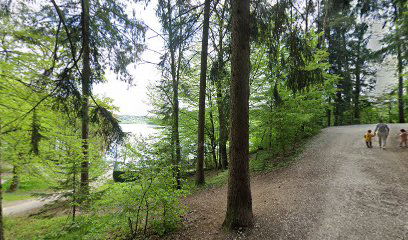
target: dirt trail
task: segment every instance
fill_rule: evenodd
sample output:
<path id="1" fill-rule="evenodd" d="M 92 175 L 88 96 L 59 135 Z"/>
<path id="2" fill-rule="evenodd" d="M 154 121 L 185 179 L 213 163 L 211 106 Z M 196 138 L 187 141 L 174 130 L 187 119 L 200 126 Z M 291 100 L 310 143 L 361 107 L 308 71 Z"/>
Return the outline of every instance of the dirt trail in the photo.
<path id="1" fill-rule="evenodd" d="M 26 215 L 32 213 L 46 205 L 61 198 L 58 194 L 45 199 L 32 199 L 13 201 L 14 202 L 3 203 L 3 214 L 6 216 L 17 216 Z M 97 188 L 104 184 L 111 177 L 113 169 L 110 169 L 96 181 L 91 183 L 91 188 Z"/>
<path id="2" fill-rule="evenodd" d="M 57 199 L 53 198 L 49 198 L 51 199 L 43 199 L 45 200 L 37 199 L 31 199 L 15 201 L 10 203 L 5 203 L 3 207 L 3 212 L 4 216 L 11 216 L 11 215 L 15 216 L 24 215 L 38 209 L 51 202 Z"/>
<path id="3" fill-rule="evenodd" d="M 226 205 L 226 187 L 199 193 L 185 200 L 191 210 L 185 220 L 185 228 L 170 237 L 170 239 L 308 239 L 367 239 L 371 240 L 398 239 L 408 239 L 408 149 L 399 149 L 397 133 L 403 125 L 392 124 L 387 149 L 379 149 L 376 138 L 373 143 L 374 149 L 367 149 L 363 141 L 363 136 L 366 130 L 376 126 L 368 125 L 326 128 L 309 143 L 295 164 L 288 168 L 252 178 L 251 184 L 255 222 L 255 227 L 249 232 L 228 235 L 220 229 L 224 217 Z"/>

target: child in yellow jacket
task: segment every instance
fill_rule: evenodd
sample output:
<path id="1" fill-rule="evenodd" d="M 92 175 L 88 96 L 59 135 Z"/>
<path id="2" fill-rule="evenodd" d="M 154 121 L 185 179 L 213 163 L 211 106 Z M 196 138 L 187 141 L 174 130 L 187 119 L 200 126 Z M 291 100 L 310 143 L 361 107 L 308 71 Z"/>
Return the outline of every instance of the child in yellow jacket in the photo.
<path id="1" fill-rule="evenodd" d="M 372 148 L 372 138 L 376 135 L 372 133 L 372 130 L 368 130 L 366 134 L 364 136 L 364 140 L 365 138 L 366 145 L 368 148 Z"/>

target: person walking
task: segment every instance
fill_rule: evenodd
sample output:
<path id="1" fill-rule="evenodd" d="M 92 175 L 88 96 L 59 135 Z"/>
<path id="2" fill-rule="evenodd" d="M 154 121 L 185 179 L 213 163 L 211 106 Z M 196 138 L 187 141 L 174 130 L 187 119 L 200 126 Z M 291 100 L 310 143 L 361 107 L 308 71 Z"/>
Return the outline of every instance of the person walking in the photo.
<path id="1" fill-rule="evenodd" d="M 403 147 L 404 144 L 406 148 L 407 146 L 408 148 L 408 134 L 406 130 L 405 129 L 401 129 L 400 132 L 400 147 Z"/>
<path id="2" fill-rule="evenodd" d="M 380 148 L 385 149 L 387 138 L 389 134 L 390 130 L 387 124 L 383 123 L 378 123 L 374 131 L 376 136 L 378 136 L 379 144 Z"/>
<path id="3" fill-rule="evenodd" d="M 372 139 L 375 135 L 372 132 L 372 130 L 368 130 L 366 134 L 364 136 L 364 140 L 365 138 L 366 145 L 368 148 L 372 148 Z"/>

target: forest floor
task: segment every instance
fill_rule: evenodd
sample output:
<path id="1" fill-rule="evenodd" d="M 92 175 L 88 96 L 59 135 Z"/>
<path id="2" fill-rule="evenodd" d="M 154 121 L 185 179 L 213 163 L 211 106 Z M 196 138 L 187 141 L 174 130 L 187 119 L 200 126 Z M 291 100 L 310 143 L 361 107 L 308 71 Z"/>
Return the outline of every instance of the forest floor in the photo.
<path id="1" fill-rule="evenodd" d="M 326 128 L 307 143 L 305 149 L 297 158 L 296 162 L 289 167 L 270 172 L 253 176 L 251 180 L 251 185 L 255 226 L 252 230 L 230 234 L 220 229 L 225 215 L 227 192 L 227 186 L 200 191 L 182 200 L 189 210 L 185 217 L 182 229 L 166 238 L 171 239 L 318 239 L 368 239 L 372 240 L 397 239 L 408 239 L 408 148 L 398 148 L 398 134 L 403 125 L 392 124 L 387 148 L 383 150 L 378 147 L 377 138 L 373 142 L 374 148 L 370 149 L 366 148 L 363 138 L 364 133 L 370 128 L 374 129 L 374 125 L 364 125 Z"/>

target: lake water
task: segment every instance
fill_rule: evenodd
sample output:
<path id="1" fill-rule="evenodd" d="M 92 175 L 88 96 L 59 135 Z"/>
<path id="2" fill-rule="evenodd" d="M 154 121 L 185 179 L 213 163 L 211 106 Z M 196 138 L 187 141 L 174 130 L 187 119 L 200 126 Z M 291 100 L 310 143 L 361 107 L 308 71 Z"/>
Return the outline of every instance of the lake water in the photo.
<path id="1" fill-rule="evenodd" d="M 144 124 L 119 124 L 124 132 L 130 135 L 129 141 L 132 142 L 135 140 L 142 138 L 148 143 L 155 140 L 154 136 L 158 135 L 161 131 L 162 127 L 154 125 Z M 130 160 L 125 157 L 121 156 L 121 151 L 122 147 L 119 145 L 110 150 L 110 151 L 106 156 L 107 161 L 112 162 L 114 167 L 113 166 L 114 171 L 119 169 L 119 163 L 124 163 Z M 133 161 L 137 161 L 135 158 Z"/>
<path id="2" fill-rule="evenodd" d="M 161 128 L 158 126 L 146 124 L 120 124 L 121 127 L 124 132 L 129 133 L 135 136 L 150 137 L 151 137 L 155 134 L 159 133 L 159 132 Z"/>

